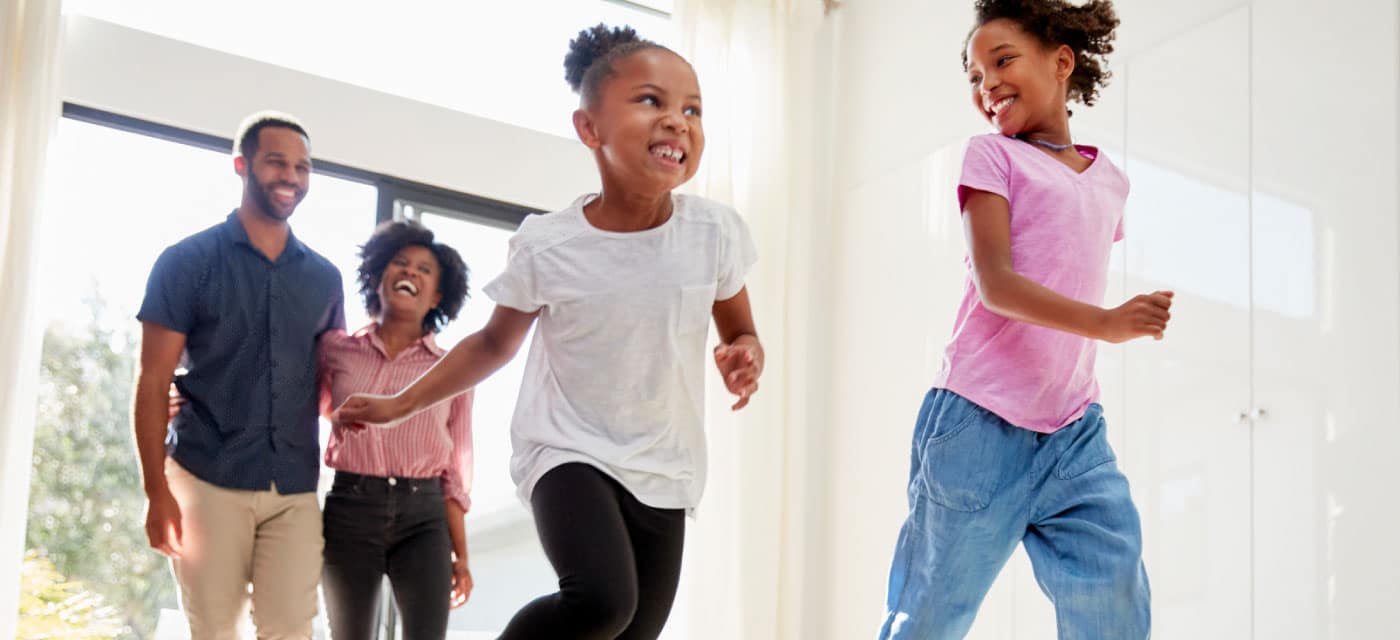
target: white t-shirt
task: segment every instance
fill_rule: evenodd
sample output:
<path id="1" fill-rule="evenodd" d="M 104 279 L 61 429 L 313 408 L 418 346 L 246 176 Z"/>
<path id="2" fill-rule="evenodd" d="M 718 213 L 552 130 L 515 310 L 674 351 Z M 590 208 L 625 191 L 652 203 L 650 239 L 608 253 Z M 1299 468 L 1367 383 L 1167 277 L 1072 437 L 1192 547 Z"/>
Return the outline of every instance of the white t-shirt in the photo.
<path id="1" fill-rule="evenodd" d="M 620 482 L 642 503 L 659 508 L 695 508 L 705 487 L 706 447 L 703 429 L 704 373 L 709 360 L 705 347 L 713 303 L 738 295 L 757 254 L 746 225 L 732 208 L 697 196 L 673 195 L 673 214 L 664 224 L 649 230 L 622 233 L 599 230 L 587 221 L 581 207 L 597 196 L 585 196 L 563 211 L 527 217 L 511 241 L 506 271 L 483 289 L 498 304 L 539 315 L 512 424 L 512 473 L 520 498 L 528 504 L 536 482 L 550 469 L 569 462 L 589 463 Z"/>

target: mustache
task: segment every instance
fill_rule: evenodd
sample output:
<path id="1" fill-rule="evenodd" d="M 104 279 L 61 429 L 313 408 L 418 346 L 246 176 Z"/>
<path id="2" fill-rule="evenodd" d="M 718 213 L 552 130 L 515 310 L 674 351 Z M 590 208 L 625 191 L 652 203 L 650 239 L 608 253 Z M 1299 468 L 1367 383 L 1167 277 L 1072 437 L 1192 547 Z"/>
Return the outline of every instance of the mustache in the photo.
<path id="1" fill-rule="evenodd" d="M 299 196 L 304 195 L 304 190 L 295 185 L 290 183 L 280 182 L 278 183 L 273 183 L 265 185 L 264 188 L 267 192 L 278 188 L 285 188 L 291 190 Z"/>

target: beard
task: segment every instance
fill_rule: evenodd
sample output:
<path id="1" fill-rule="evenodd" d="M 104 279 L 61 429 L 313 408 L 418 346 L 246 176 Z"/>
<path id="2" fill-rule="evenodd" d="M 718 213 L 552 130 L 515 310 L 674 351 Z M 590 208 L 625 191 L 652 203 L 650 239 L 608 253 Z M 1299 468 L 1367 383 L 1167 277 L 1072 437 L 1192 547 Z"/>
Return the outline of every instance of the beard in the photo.
<path id="1" fill-rule="evenodd" d="M 247 172 L 248 183 L 246 189 L 260 209 L 265 215 L 275 220 L 284 221 L 290 217 L 299 203 L 302 191 L 295 186 L 287 183 L 275 183 L 269 186 L 263 185 L 252 171 Z M 298 198 L 284 214 L 274 205 L 270 193 L 270 189 L 279 187 L 289 188 L 298 194 Z"/>

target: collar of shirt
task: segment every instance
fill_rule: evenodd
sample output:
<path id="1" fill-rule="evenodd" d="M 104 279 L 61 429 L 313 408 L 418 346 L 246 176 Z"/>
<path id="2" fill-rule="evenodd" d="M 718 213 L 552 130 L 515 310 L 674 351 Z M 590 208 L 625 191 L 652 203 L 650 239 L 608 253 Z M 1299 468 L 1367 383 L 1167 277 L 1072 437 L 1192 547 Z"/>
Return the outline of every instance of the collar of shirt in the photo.
<path id="1" fill-rule="evenodd" d="M 228 216 L 224 225 L 225 236 L 232 244 L 246 246 L 259 255 L 264 255 L 251 242 L 246 230 L 238 218 L 238 210 L 234 209 Z M 299 241 L 289 227 L 286 248 L 274 263 L 283 263 L 292 259 L 304 256 L 307 250 L 305 246 Z"/>
<path id="2" fill-rule="evenodd" d="M 358 340 L 368 342 L 382 355 L 387 359 L 387 351 L 376 331 L 379 326 L 377 322 L 372 322 L 352 333 L 351 338 Z M 429 332 L 413 344 L 419 346 L 440 359 L 445 353 L 444 349 L 438 346 L 434 338 L 434 333 Z"/>

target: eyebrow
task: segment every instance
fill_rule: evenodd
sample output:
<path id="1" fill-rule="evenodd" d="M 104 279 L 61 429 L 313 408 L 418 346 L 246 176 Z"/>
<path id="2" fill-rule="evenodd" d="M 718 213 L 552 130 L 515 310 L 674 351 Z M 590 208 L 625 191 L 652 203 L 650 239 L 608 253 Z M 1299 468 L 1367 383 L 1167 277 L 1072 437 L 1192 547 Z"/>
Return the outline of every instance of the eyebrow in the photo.
<path id="1" fill-rule="evenodd" d="M 634 90 L 647 89 L 651 89 L 660 93 L 667 93 L 666 90 L 659 86 L 651 83 L 644 83 L 634 87 Z M 697 94 L 692 94 L 686 97 L 688 99 L 692 99 L 697 101 L 701 101 L 701 96 Z"/>

